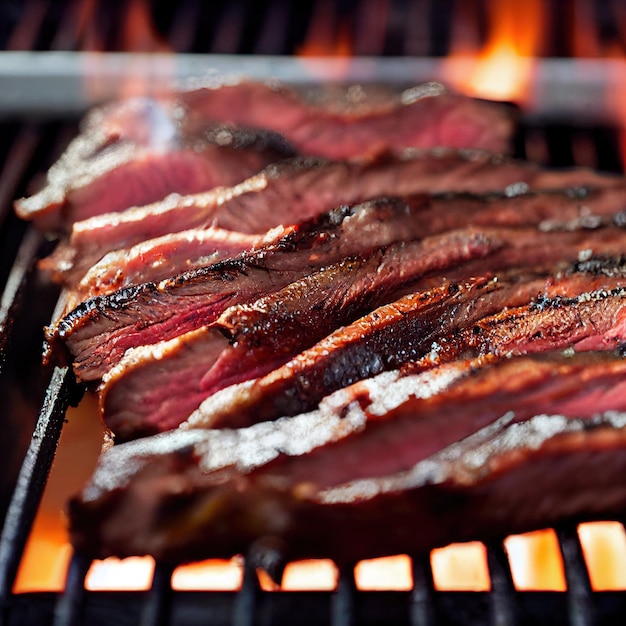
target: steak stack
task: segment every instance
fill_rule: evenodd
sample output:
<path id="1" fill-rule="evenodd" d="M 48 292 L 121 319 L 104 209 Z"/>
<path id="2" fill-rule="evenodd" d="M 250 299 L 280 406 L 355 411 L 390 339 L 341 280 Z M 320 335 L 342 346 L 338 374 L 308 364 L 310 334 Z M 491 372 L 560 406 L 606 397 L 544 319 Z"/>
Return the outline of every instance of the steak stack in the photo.
<path id="1" fill-rule="evenodd" d="M 143 99 L 115 103 L 92 113 L 40 192 L 17 203 L 18 213 L 61 235 L 58 247 L 40 268 L 65 288 L 55 316 L 46 332 L 47 358 L 71 361 L 78 378 L 99 394 L 102 419 L 117 442 L 103 453 L 91 482 L 70 503 L 71 536 L 76 547 L 93 558 L 150 554 L 169 563 L 262 551 L 267 544 L 282 559 L 331 558 L 341 565 L 383 555 L 424 552 L 450 542 L 495 537 L 571 520 L 622 514 L 626 509 L 626 359 L 626 179 L 587 170 L 551 171 L 503 155 L 513 131 L 510 108 L 452 95 L 431 84 L 368 106 L 341 100 L 313 100 L 286 88 L 244 82 L 179 93 L 158 101 Z"/>

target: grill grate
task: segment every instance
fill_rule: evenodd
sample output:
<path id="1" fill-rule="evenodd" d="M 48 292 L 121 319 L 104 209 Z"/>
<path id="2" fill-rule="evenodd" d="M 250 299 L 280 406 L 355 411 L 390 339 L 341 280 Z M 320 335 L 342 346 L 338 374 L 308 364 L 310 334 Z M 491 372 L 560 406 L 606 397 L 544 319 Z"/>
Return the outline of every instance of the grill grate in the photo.
<path id="1" fill-rule="evenodd" d="M 18 444 L 8 457 L 0 444 L 2 467 L 12 499 L 0 492 L 0 512 L 7 512 L 0 542 L 0 624 L 139 624 L 150 626 L 165 624 L 332 624 L 336 626 L 388 623 L 425 626 L 455 624 L 569 624 L 578 626 L 615 623 L 626 611 L 626 592 L 592 592 L 575 526 L 557 529 L 568 586 L 568 592 L 522 592 L 515 590 L 503 541 L 487 545 L 491 592 L 443 592 L 435 590 L 429 555 L 417 555 L 411 560 L 414 586 L 410 592 L 368 592 L 357 590 L 353 570 L 341 571 L 337 592 L 262 592 L 254 564 L 247 562 L 240 592 L 173 592 L 170 565 L 157 563 L 149 592 L 86 592 L 84 582 L 91 562 L 79 553 L 72 557 L 64 593 L 12 594 L 16 573 L 57 445 L 67 407 L 81 394 L 67 368 L 47 370 L 38 367 L 39 339 L 33 332 L 48 321 L 56 292 L 39 283 L 33 265 L 45 246 L 40 237 L 15 220 L 10 211 L 10 199 L 24 191 L 26 182 L 50 160 L 73 126 L 49 126 L 18 120 L 3 123 L 0 145 L 0 251 L 0 284 L 4 292 L 0 301 L 0 395 L 8 421 L 17 413 L 12 387 L 23 378 L 33 399 L 22 412 L 16 441 L 32 430 L 31 440 Z M 154 28 L 149 37 L 130 39 L 117 24 L 128 23 L 130 13 L 148 2 L 15 1 L 5 2 L 0 12 L 0 48 L 18 50 L 139 50 L 162 45 L 175 52 L 220 52 L 292 55 L 306 47 L 321 17 L 334 22 L 334 35 L 320 52 L 337 52 L 337 39 L 343 32 L 357 55 L 411 55 L 440 56 L 449 53 L 454 27 L 448 16 L 462 9 L 474 17 L 469 38 L 478 45 L 486 41 L 486 0 L 460 1 L 410 0 L 310 0 L 294 3 L 278 0 L 239 0 L 208 3 L 192 0 L 176 3 L 155 3 L 148 15 Z M 612 128 L 538 125 L 523 127 L 516 142 L 516 154 L 556 166 L 578 163 L 611 171 L 623 171 L 619 147 Z M 555 37 L 545 55 L 599 54 L 613 41 L 623 46 L 621 31 L 615 26 L 624 13 L 618 2 L 569 2 L 547 1 L 547 10 L 573 28 L 584 13 L 592 14 L 590 38 Z M 25 458 L 18 476 L 11 466 L 15 458 Z M 5 439 L 13 440 L 10 429 L 19 426 L 5 423 Z"/>

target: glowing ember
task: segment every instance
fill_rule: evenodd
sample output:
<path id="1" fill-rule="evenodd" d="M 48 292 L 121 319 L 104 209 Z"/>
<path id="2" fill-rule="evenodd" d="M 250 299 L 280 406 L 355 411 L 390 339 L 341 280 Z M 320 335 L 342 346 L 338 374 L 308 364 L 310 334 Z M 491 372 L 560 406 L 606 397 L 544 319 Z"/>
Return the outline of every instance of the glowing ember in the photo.
<path id="1" fill-rule="evenodd" d="M 626 571 L 623 566 L 626 561 L 626 536 L 622 524 L 615 522 L 597 522 L 579 525 L 578 530 L 586 562 L 588 566 L 591 584 L 594 590 L 615 590 L 626 589 Z"/>
<path id="2" fill-rule="evenodd" d="M 63 524 L 58 513 L 54 514 L 43 510 L 38 516 L 33 526 L 32 532 L 26 547 L 14 588 L 15 592 L 57 591 L 61 591 L 65 585 L 66 572 L 72 551 L 67 539 Z"/>
<path id="3" fill-rule="evenodd" d="M 484 591 L 490 589 L 490 584 L 486 556 L 486 550 L 483 544 L 476 542 L 457 544 L 433 551 L 431 557 L 435 587 L 440 590 L 451 591 L 465 590 L 470 591 Z"/>
<path id="4" fill-rule="evenodd" d="M 338 572 L 336 567 L 332 561 L 326 560 L 311 560 L 292 563 L 287 566 L 284 573 L 282 588 L 290 591 L 310 589 L 311 590 L 332 590 L 336 588 L 338 577 Z"/>
<path id="5" fill-rule="evenodd" d="M 555 531 L 545 530 L 507 538 L 505 545 L 509 555 L 514 583 L 517 589 L 524 590 L 531 590 L 535 589 L 561 591 L 566 589 L 566 585 L 562 560 Z"/>
<path id="6" fill-rule="evenodd" d="M 86 577 L 85 588 L 91 591 L 116 589 L 131 590 L 145 590 L 150 588 L 155 565 L 154 560 L 149 557 L 133 557 L 122 560 L 111 558 L 101 561 L 94 561 Z"/>
<path id="7" fill-rule="evenodd" d="M 240 588 L 243 576 L 243 563 L 241 559 L 233 559 L 229 561 L 217 560 L 209 560 L 176 568 L 172 577 L 172 588 L 176 590 L 197 590 L 208 589 L 226 591 L 233 591 Z"/>
<path id="8" fill-rule="evenodd" d="M 411 561 L 409 557 L 405 555 L 399 555 L 394 557 L 383 558 L 363 561 L 358 564 L 355 571 L 355 576 L 358 588 L 364 590 L 410 590 L 412 586 Z"/>

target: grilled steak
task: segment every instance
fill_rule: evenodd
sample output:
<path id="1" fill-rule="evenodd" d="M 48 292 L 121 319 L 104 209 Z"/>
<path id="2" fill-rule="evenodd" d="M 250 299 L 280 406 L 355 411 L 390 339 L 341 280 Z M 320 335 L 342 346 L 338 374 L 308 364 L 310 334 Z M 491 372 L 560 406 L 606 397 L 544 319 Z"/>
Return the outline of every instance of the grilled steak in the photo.
<path id="1" fill-rule="evenodd" d="M 282 138 L 266 131 L 254 131 L 206 124 L 190 117 L 180 120 L 144 99 L 125 102 L 121 107 L 124 117 L 116 123 L 105 123 L 106 109 L 92 113 L 85 121 L 81 135 L 72 141 L 57 163 L 50 168 L 46 186 L 35 195 L 16 201 L 16 211 L 21 218 L 34 220 L 40 228 L 60 232 L 70 231 L 73 222 L 106 213 L 122 211 L 130 207 L 156 201 L 173 192 L 195 193 L 219 186 L 230 186 L 256 173 L 271 162 L 291 156 L 295 153 Z"/>
<path id="2" fill-rule="evenodd" d="M 407 204 L 407 212 L 419 215 L 420 226 L 414 224 L 410 232 L 407 228 L 406 237 L 423 236 L 469 225 L 503 225 L 539 224 L 542 229 L 573 229 L 580 226 L 595 227 L 610 219 L 620 223 L 626 219 L 623 210 L 626 206 L 626 186 L 589 192 L 583 189 L 525 194 L 511 197 L 504 194 L 493 194 L 478 196 L 462 194 L 432 197 L 418 194 L 395 199 L 394 202 Z M 211 234 L 205 235 L 204 231 L 190 230 L 155 239 L 153 249 L 149 241 L 144 242 L 137 248 L 108 255 L 84 276 L 75 295 L 75 304 L 91 296 L 109 293 L 118 288 L 142 282 L 156 281 L 202 265 L 205 258 L 216 252 Z M 233 233 L 229 240 L 245 243 L 246 235 Z M 168 257 L 167 266 L 162 263 L 164 252 Z M 151 262 L 151 257 L 156 257 L 157 263 Z M 174 246 L 178 249 L 176 253 L 171 252 Z"/>
<path id="3" fill-rule="evenodd" d="M 286 90 L 273 89 L 261 84 L 243 83 L 239 85 L 181 93 L 158 101 L 145 98 L 121 101 L 95 111 L 88 118 L 80 135 L 50 172 L 48 186 L 35 196 L 17 202 L 18 213 L 23 217 L 37 220 L 42 227 L 64 230 L 73 222 L 87 217 L 157 200 L 170 192 L 195 193 L 222 184 L 230 185 L 243 179 L 278 157 L 285 157 L 285 142 L 272 140 L 281 149 L 270 160 L 255 153 L 251 158 L 239 153 L 231 159 L 218 153 L 197 158 L 212 145 L 229 147 L 244 142 L 226 124 L 275 130 L 285 135 L 295 148 L 305 154 L 342 158 L 378 153 L 390 148 L 447 146 L 452 147 L 471 147 L 502 151 L 507 147 L 512 128 L 511 114 L 504 107 L 444 93 L 442 88 L 407 91 L 392 107 L 367 114 L 341 116 L 307 106 Z M 215 121 L 222 126 L 210 132 L 211 140 L 207 143 L 207 130 Z M 214 168 L 224 176 L 221 181 L 214 173 Z M 258 113 L 271 111 L 263 120 Z M 122 192 L 127 187 L 135 192 Z"/>
<path id="4" fill-rule="evenodd" d="M 250 235 L 214 227 L 202 230 L 198 229 L 178 232 L 141 243 L 127 250 L 114 251 L 107 254 L 87 272 L 81 281 L 72 290 L 72 301 L 67 304 L 72 309 L 88 298 L 111 293 L 125 287 L 146 282 L 157 282 L 184 272 L 213 264 L 223 259 L 235 257 L 246 251 L 251 251 L 277 241 L 291 230 L 278 227 L 270 230 L 264 235 Z"/>
<path id="5" fill-rule="evenodd" d="M 408 371 L 430 368 L 460 357 L 502 356 L 512 353 L 543 351 L 575 345 L 582 349 L 609 349 L 626 342 L 626 336 L 619 324 L 620 316 L 626 313 L 623 289 L 626 285 L 624 265 L 614 264 L 614 276 L 610 278 L 592 273 L 570 273 L 547 278 L 521 275 L 489 277 L 451 284 L 407 296 L 391 304 L 379 308 L 349 326 L 339 329 L 280 368 L 262 377 L 231 386 L 209 397 L 187 421 L 194 427 L 239 428 L 261 421 L 311 410 L 327 394 L 360 380 L 400 366 L 409 362 Z M 129 423 L 158 423 L 163 417 L 155 407 L 131 402 L 128 393 L 116 399 L 116 388 L 105 385 L 101 397 L 102 413 L 113 430 L 124 432 Z"/>
<path id="6" fill-rule="evenodd" d="M 276 89 L 261 84 L 248 82 L 216 89 L 200 89 L 179 94 L 180 99 L 189 110 L 210 120 L 217 120 L 254 127 L 270 128 L 284 135 L 301 153 L 342 159 L 360 155 L 374 154 L 390 148 L 446 146 L 460 148 L 481 148 L 495 152 L 507 151 L 513 126 L 511 112 L 503 107 L 446 93 L 442 85 L 431 83 L 407 90 L 383 105 L 369 110 L 362 106 L 356 114 L 353 107 L 340 111 L 311 106 L 293 92 L 284 88 Z"/>
<path id="7" fill-rule="evenodd" d="M 113 447 L 104 453 L 92 481 L 70 507 L 72 541 L 79 550 L 94 557 L 148 554 L 171 563 L 249 553 L 269 542 L 286 559 L 329 557 L 341 566 L 366 558 L 401 553 L 418 554 L 453 541 L 479 539 L 536 529 L 564 519 L 622 513 L 626 505 L 626 488 L 624 484 L 626 431 L 626 361 L 619 356 L 608 353 L 573 357 L 557 354 L 516 357 L 474 370 L 465 362 L 445 365 L 430 372 L 403 378 L 392 371 L 329 395 L 316 411 L 238 430 L 180 430 Z"/>
<path id="8" fill-rule="evenodd" d="M 106 310 L 111 307 L 117 310 L 133 307 L 136 298 L 148 298 L 152 308 L 156 307 L 154 292 L 170 293 L 185 292 L 181 300 L 189 306 L 206 308 L 222 302 L 222 310 L 232 302 L 227 298 L 234 298 L 240 301 L 277 289 L 317 268 L 357 252 L 365 254 L 370 250 L 392 242 L 421 235 L 424 230 L 422 215 L 423 199 L 418 199 L 411 205 L 395 200 L 380 200 L 353 207 L 341 207 L 301 225 L 286 227 L 282 236 L 253 252 L 240 255 L 234 259 L 186 273 L 177 278 L 159 284 L 147 283 L 132 289 L 124 289 L 106 298 L 88 300 L 59 324 L 63 333 L 66 326 L 72 327 L 94 318 L 107 317 Z M 195 290 L 204 290 L 199 300 L 191 302 L 190 296 Z M 68 305 L 77 298 L 68 297 Z M 170 312 L 163 310 L 165 317 L 171 316 Z M 151 314 L 154 318 L 157 313 L 153 310 Z M 208 293 L 214 294 L 207 300 Z"/>
<path id="9" fill-rule="evenodd" d="M 286 269 L 282 261 L 290 259 L 291 254 L 276 258 L 269 255 L 256 264 L 228 261 L 154 285 L 149 283 L 119 291 L 109 296 L 93 298 L 82 304 L 64 318 L 49 334 L 51 341 L 64 340 L 74 358 L 75 371 L 81 380 L 97 380 L 130 348 L 169 339 L 211 323 L 230 305 L 251 300 L 261 294 L 275 291 L 294 279 L 294 269 Z M 607 255 L 620 255 L 626 243 L 626 232 L 613 226 L 586 231 L 542 232 L 532 228 L 489 229 L 452 231 L 407 244 L 399 244 L 387 250 L 382 249 L 366 258 L 350 259 L 321 271 L 310 280 L 327 285 L 324 292 L 332 294 L 330 280 L 340 280 L 343 285 L 351 281 L 369 291 L 384 288 L 387 298 L 389 285 L 395 290 L 402 285 L 406 286 L 405 293 L 421 284 L 411 284 L 430 273 L 437 285 L 441 275 L 453 276 L 456 281 L 494 271 L 517 267 L 550 271 L 555 264 L 566 259 L 574 261 L 582 254 L 600 251 Z M 386 301 L 369 299 L 370 307 L 382 305 Z M 365 293 L 362 298 L 373 298 L 379 295 Z M 305 263 L 308 258 L 306 251 L 300 251 Z M 421 286 L 431 286 L 426 277 Z M 385 272 L 377 266 L 382 261 Z M 335 329 L 327 327 L 325 335 Z"/>
<path id="10" fill-rule="evenodd" d="M 127 349 L 142 346 L 128 356 L 121 371 L 126 372 L 131 365 L 140 367 L 146 358 L 170 362 L 190 350 L 197 359 L 193 381 L 202 370 L 205 385 L 225 385 L 242 375 L 257 375 L 281 364 L 302 349 L 322 338 L 338 325 L 349 322 L 407 290 L 413 282 L 428 273 L 440 271 L 472 258 L 481 257 L 502 246 L 502 241 L 471 230 L 453 232 L 416 242 L 401 243 L 374 250 L 363 257 L 349 257 L 306 276 L 275 292 L 277 281 L 273 282 L 270 293 L 251 303 L 225 309 L 224 303 L 228 297 L 233 302 L 244 300 L 241 293 L 226 294 L 217 289 L 216 302 L 209 302 L 207 286 L 202 283 L 195 288 L 182 281 L 180 289 L 160 301 L 169 303 L 161 318 L 157 306 L 132 308 L 121 313 L 143 312 L 141 325 L 126 315 L 115 320 L 98 310 L 98 317 L 79 319 L 81 326 L 60 325 L 59 330 L 74 357 L 74 369 L 81 380 L 97 380 L 118 361 Z M 219 364 L 209 382 L 205 367 L 219 355 Z M 243 345 L 250 349 L 245 366 L 239 359 Z M 222 354 L 230 340 L 240 347 Z M 176 338 L 166 346 L 156 342 Z M 258 271 L 267 282 L 267 269 Z M 218 280 L 226 281 L 220 272 Z M 157 302 L 153 291 L 150 298 Z"/>
<path id="11" fill-rule="evenodd" d="M 589 170 L 547 171 L 530 164 L 475 150 L 440 150 L 410 151 L 401 158 L 383 157 L 363 162 L 329 161 L 302 157 L 272 165 L 259 174 L 232 188 L 181 197 L 170 197 L 151 205 L 133 208 L 121 213 L 103 215 L 74 224 L 69 242 L 60 244 L 56 251 L 41 265 L 59 281 L 74 282 L 81 278 L 88 268 L 109 252 L 176 231 L 213 225 L 240 232 L 261 233 L 279 224 L 298 223 L 343 204 L 349 204 L 380 196 L 398 196 L 419 193 L 463 192 L 480 193 L 499 191 L 510 197 L 527 190 L 572 189 L 570 200 L 551 198 L 550 203 L 563 204 L 562 211 L 571 211 L 569 220 L 589 213 L 620 213 L 626 206 L 626 194 L 620 177 L 597 174 Z M 617 186 L 622 188 L 600 193 L 582 194 L 580 186 L 606 187 Z M 533 212 L 532 207 L 519 206 L 520 213 Z M 542 202 L 528 198 L 519 204 Z M 552 215 L 558 215 L 556 207 Z"/>

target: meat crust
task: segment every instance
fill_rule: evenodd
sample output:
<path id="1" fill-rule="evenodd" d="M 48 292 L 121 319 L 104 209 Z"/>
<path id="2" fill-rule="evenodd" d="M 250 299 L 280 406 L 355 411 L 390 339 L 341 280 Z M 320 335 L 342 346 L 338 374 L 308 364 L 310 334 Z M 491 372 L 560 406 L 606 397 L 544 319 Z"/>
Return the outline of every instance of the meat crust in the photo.
<path id="1" fill-rule="evenodd" d="M 365 558 L 401 553 L 419 554 L 452 541 L 481 539 L 537 529 L 559 521 L 622 513 L 626 505 L 626 489 L 622 477 L 626 468 L 625 359 L 611 353 L 570 356 L 561 353 L 516 357 L 476 369 L 466 362 L 448 364 L 430 372 L 404 377 L 392 371 L 332 394 L 313 412 L 237 430 L 179 430 L 116 446 L 104 453 L 92 481 L 71 506 L 72 542 L 83 552 L 96 557 L 148 554 L 171 563 L 252 553 L 269 543 L 286 559 L 328 557 L 343 565 Z"/>

